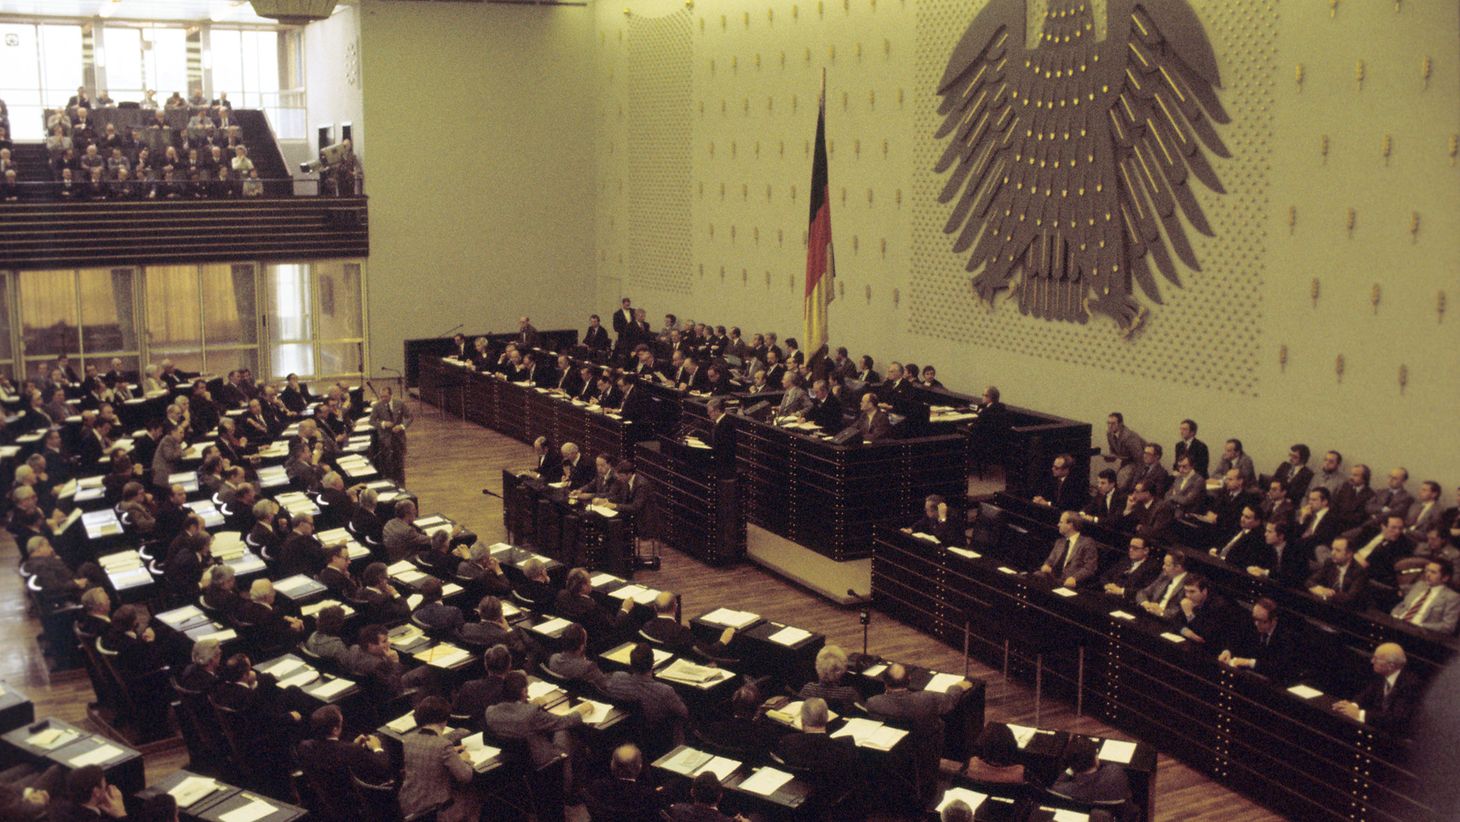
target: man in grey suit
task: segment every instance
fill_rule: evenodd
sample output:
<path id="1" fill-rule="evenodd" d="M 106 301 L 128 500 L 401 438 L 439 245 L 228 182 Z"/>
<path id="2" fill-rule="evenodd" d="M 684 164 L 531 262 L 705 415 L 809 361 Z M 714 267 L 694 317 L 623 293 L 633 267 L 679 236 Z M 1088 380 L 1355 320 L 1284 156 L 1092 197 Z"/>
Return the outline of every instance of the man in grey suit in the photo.
<path id="1" fill-rule="evenodd" d="M 1414 502 L 1414 498 L 1405 487 L 1409 476 L 1406 468 L 1396 467 L 1389 472 L 1386 487 L 1376 492 L 1365 504 L 1365 512 L 1368 516 L 1366 528 L 1381 527 L 1389 516 L 1406 517 Z"/>
<path id="2" fill-rule="evenodd" d="M 1454 634 L 1457 625 L 1460 621 L 1460 594 L 1448 586 L 1453 574 L 1453 566 L 1447 559 L 1433 559 L 1425 564 L 1423 581 L 1412 586 L 1407 596 L 1391 610 L 1391 616 L 1405 622 L 1446 635 Z"/>
<path id="3" fill-rule="evenodd" d="M 1095 575 L 1098 564 L 1098 550 L 1093 540 L 1081 533 L 1083 518 L 1075 511 L 1066 511 L 1061 514 L 1058 526 L 1060 537 L 1055 543 L 1045 562 L 1037 572 L 1037 576 L 1048 578 L 1069 588 L 1074 588 Z"/>
<path id="4" fill-rule="evenodd" d="M 885 692 L 870 697 L 866 702 L 868 711 L 874 718 L 891 720 L 908 724 L 916 757 L 919 784 L 927 788 L 936 782 L 939 759 L 943 748 L 944 726 L 943 717 L 952 710 L 965 690 L 972 688 L 972 682 L 964 680 L 951 686 L 944 692 L 910 690 L 909 673 L 903 665 L 894 663 L 883 674 Z"/>
<path id="5" fill-rule="evenodd" d="M 605 690 L 608 696 L 619 702 L 636 704 L 641 714 L 644 724 L 656 741 L 667 740 L 671 735 L 677 738 L 689 716 L 687 707 L 672 687 L 653 678 L 654 653 L 651 644 L 639 641 L 631 651 L 628 671 L 617 671 L 608 676 Z"/>
<path id="6" fill-rule="evenodd" d="M 1171 484 L 1166 500 L 1175 507 L 1178 515 L 1198 513 L 1205 503 L 1205 479 L 1196 472 L 1191 457 L 1183 455 L 1176 464 L 1177 475 Z"/>
<path id="7" fill-rule="evenodd" d="M 800 374 L 796 372 L 787 371 L 782 379 L 782 387 L 785 392 L 781 402 L 776 411 L 776 417 L 796 416 L 810 410 L 812 403 L 809 395 L 803 387 L 803 380 Z"/>
<path id="8" fill-rule="evenodd" d="M 369 425 L 376 433 L 377 467 L 382 475 L 400 484 L 405 483 L 406 431 L 413 421 L 412 413 L 404 403 L 394 398 L 392 389 L 388 385 L 382 391 L 370 414 Z"/>
<path id="9" fill-rule="evenodd" d="M 439 816 L 443 821 L 473 819 L 480 802 L 465 789 L 474 774 L 472 766 L 463 755 L 455 737 L 446 730 L 451 706 L 441 697 L 426 697 L 414 709 L 416 728 L 402 737 L 402 773 L 399 802 L 402 813 L 408 817 L 453 800 L 453 804 Z"/>
<path id="10" fill-rule="evenodd" d="M 526 675 L 520 671 L 512 671 L 504 678 L 502 694 L 503 701 L 488 707 L 485 713 L 486 727 L 491 734 L 503 740 L 525 740 L 534 767 L 542 767 L 550 762 L 560 753 L 571 753 L 576 746 L 569 730 L 582 725 L 584 718 L 592 713 L 592 704 L 583 702 L 563 715 L 558 715 L 528 701 Z"/>
<path id="11" fill-rule="evenodd" d="M 1157 579 L 1138 593 L 1136 597 L 1137 605 L 1149 614 L 1169 621 L 1175 619 L 1181 613 L 1180 604 L 1183 594 L 1184 581 L 1187 575 L 1185 557 L 1177 551 L 1168 551 L 1163 560 L 1162 573 Z"/>
<path id="12" fill-rule="evenodd" d="M 886 436 L 891 431 L 891 423 L 887 413 L 878 406 L 878 396 L 872 392 L 868 392 L 863 395 L 859 413 L 853 425 L 863 435 L 863 439 L 868 442 L 875 442 Z"/>
<path id="13" fill-rule="evenodd" d="M 1139 434 L 1125 427 L 1123 416 L 1120 412 L 1111 412 L 1107 419 L 1107 438 L 1108 452 L 1105 457 L 1106 462 L 1117 462 L 1118 487 L 1128 492 L 1135 482 L 1134 476 L 1140 463 L 1145 441 Z"/>
<path id="14" fill-rule="evenodd" d="M 1405 517 L 1405 533 L 1417 541 L 1423 541 L 1429 530 L 1439 524 L 1446 509 L 1441 501 L 1442 489 L 1438 481 L 1428 480 L 1421 484 L 1417 499 L 1411 504 Z"/>
<path id="15" fill-rule="evenodd" d="M 1229 470 L 1235 469 L 1239 471 L 1245 485 L 1250 486 L 1254 484 L 1257 478 L 1253 461 L 1243 450 L 1243 446 L 1240 440 L 1234 438 L 1225 441 L 1222 455 L 1213 474 L 1219 476 L 1224 475 Z"/>

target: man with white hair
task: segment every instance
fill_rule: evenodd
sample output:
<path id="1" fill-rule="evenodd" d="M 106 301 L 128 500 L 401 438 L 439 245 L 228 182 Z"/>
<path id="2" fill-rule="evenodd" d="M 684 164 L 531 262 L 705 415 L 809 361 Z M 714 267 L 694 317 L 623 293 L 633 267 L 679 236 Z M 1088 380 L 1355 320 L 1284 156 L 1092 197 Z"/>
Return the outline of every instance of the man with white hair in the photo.
<path id="1" fill-rule="evenodd" d="M 179 685 L 188 690 L 201 693 L 208 693 L 218 681 L 217 673 L 222 662 L 221 646 L 217 639 L 205 638 L 195 642 L 190 654 L 191 662 L 184 670 L 178 680 Z"/>
<path id="2" fill-rule="evenodd" d="M 253 581 L 250 587 L 249 599 L 239 607 L 237 619 L 244 627 L 240 633 L 253 636 L 259 645 L 271 648 L 283 647 L 296 643 L 303 632 L 304 623 L 299 618 L 285 615 L 274 607 L 275 591 L 271 581 L 261 578 Z"/>
<path id="3" fill-rule="evenodd" d="M 1397 736 L 1407 735 L 1408 727 L 1420 704 L 1423 687 L 1417 675 L 1406 669 L 1407 658 L 1402 647 L 1395 643 L 1383 643 L 1376 647 L 1370 660 L 1374 676 L 1352 701 L 1342 700 L 1333 704 L 1334 711 L 1355 721 L 1377 727 Z"/>

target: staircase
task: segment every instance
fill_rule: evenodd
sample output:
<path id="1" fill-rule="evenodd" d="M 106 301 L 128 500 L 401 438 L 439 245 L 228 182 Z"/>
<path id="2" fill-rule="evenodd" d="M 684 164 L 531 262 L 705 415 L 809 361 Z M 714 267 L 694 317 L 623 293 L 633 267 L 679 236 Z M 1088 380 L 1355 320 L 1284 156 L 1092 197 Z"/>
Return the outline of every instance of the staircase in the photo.
<path id="1" fill-rule="evenodd" d="M 12 158 L 17 168 L 17 180 L 23 187 L 24 197 L 34 199 L 50 195 L 49 189 L 44 184 L 51 183 L 50 155 L 44 143 L 15 143 L 12 148 Z"/>
<path id="2" fill-rule="evenodd" d="M 267 181 L 264 185 L 264 194 L 268 197 L 283 197 L 293 195 L 292 176 L 286 164 L 273 131 L 263 111 L 257 110 L 234 109 L 232 113 L 240 126 L 243 142 L 248 148 L 249 156 L 258 172 L 260 178 Z"/>

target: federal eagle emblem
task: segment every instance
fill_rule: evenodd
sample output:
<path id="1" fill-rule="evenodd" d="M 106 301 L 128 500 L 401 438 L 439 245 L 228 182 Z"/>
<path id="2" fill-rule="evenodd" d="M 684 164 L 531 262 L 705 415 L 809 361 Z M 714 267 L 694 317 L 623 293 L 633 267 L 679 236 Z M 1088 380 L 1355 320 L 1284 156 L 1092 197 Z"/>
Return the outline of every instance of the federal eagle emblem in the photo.
<path id="1" fill-rule="evenodd" d="M 941 125 L 935 137 L 950 140 L 935 169 L 940 174 L 951 170 L 939 200 L 954 203 L 944 231 L 955 236 L 954 252 L 971 252 L 967 265 L 977 295 L 989 302 L 1011 284 L 1021 312 L 1051 320 L 1087 322 L 1092 311 L 1111 317 L 1127 335 L 1140 326 L 1148 311 L 1136 297 L 1136 283 L 1151 302 L 1162 302 L 1153 268 L 1179 288 L 1176 258 L 1192 270 L 1201 270 L 1182 221 L 1209 237 L 1213 231 L 1192 191 L 1191 178 L 1217 193 L 1226 193 L 1206 155 L 1231 156 L 1212 124 L 1230 122 L 1214 90 L 1221 87 L 1215 56 L 1199 21 L 1185 0 L 1108 0 L 1108 36 L 1098 43 L 1089 0 L 1050 0 L 1036 48 L 1026 47 L 1026 0 L 992 0 L 975 17 L 953 52 L 939 86 Z"/>

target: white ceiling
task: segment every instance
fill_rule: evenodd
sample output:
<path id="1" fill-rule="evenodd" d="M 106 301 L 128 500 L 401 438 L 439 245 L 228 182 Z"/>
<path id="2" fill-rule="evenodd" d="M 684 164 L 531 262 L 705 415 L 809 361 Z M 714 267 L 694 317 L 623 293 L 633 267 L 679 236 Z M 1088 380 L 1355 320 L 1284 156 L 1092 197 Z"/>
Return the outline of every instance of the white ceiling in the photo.
<path id="1" fill-rule="evenodd" d="M 0 0 L 0 15 L 44 17 L 89 18 L 104 16 L 119 20 L 186 21 L 192 22 L 205 21 L 258 24 L 270 24 L 275 22 L 255 15 L 247 0 L 120 0 L 116 3 L 111 0 Z"/>

